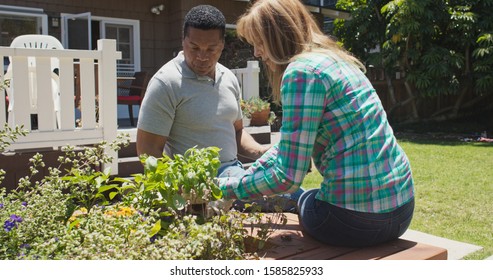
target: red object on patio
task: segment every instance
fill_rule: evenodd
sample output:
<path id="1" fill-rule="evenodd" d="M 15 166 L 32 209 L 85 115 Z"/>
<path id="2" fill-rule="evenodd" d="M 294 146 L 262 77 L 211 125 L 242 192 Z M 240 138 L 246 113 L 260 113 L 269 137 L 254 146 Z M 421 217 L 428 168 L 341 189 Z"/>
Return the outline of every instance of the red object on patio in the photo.
<path id="1" fill-rule="evenodd" d="M 142 71 L 138 72 L 135 72 L 131 84 L 127 86 L 128 85 L 119 84 L 118 87 L 119 92 L 117 98 L 117 104 L 124 104 L 128 105 L 129 114 L 130 120 L 131 125 L 134 126 L 133 105 L 138 105 L 140 106 L 145 94 L 146 89 L 149 81 L 149 77 L 148 72 Z"/>

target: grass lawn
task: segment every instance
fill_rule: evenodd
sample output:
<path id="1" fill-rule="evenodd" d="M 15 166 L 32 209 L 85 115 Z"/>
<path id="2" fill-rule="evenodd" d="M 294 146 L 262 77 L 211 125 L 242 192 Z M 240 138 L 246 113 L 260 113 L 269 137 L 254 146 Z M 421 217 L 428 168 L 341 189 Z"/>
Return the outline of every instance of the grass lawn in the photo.
<path id="1" fill-rule="evenodd" d="M 443 135 L 438 136 L 434 135 L 423 137 L 412 134 L 397 134 L 398 140 L 410 159 L 416 188 L 416 205 L 414 217 L 410 227 L 411 229 L 454 240 L 482 246 L 483 249 L 464 258 L 478 260 L 493 255 L 493 143 L 469 142 L 460 141 L 455 137 L 448 138 Z M 303 184 L 306 189 L 318 187 L 322 177 L 315 171 L 307 176 Z"/>

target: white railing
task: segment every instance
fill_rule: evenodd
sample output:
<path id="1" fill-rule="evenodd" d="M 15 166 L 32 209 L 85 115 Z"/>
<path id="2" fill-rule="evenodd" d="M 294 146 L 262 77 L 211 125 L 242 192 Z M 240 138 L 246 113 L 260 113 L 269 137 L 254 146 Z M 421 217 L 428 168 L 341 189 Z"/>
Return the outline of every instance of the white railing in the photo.
<path id="1" fill-rule="evenodd" d="M 116 60 L 121 58 L 121 53 L 116 51 L 116 44 L 114 40 L 103 39 L 98 41 L 98 49 L 93 51 L 80 50 L 29 49 L 23 48 L 0 47 L 0 58 L 9 59 L 12 72 L 10 84 L 10 102 L 15 96 L 15 100 L 8 109 L 4 89 L 0 89 L 0 129 L 6 122 L 12 127 L 17 125 L 22 126 L 29 131 L 28 135 L 20 138 L 7 149 L 13 151 L 28 149 L 59 147 L 69 145 L 85 145 L 96 144 L 103 141 L 111 142 L 117 137 Z M 50 63 L 51 59 L 59 60 L 59 86 L 59 101 L 55 102 L 52 92 L 53 87 Z M 31 110 L 31 97 L 29 87 L 32 82 L 37 87 L 36 100 L 37 127 L 32 127 Z M 118 173 L 118 160 L 116 152 L 108 150 L 107 153 L 115 159 L 109 166 L 113 175 Z M 36 71 L 34 80 L 27 64 L 29 57 L 36 59 Z M 0 66 L 0 85 L 4 82 L 6 70 L 2 62 Z M 80 110 L 80 123 L 76 123 L 75 110 Z M 76 104 L 80 99 L 80 106 Z"/>
<path id="2" fill-rule="evenodd" d="M 259 97 L 259 76 L 260 70 L 258 61 L 247 61 L 247 68 L 232 69 L 233 73 L 237 76 L 242 90 L 242 98 L 246 100 L 255 97 Z"/>

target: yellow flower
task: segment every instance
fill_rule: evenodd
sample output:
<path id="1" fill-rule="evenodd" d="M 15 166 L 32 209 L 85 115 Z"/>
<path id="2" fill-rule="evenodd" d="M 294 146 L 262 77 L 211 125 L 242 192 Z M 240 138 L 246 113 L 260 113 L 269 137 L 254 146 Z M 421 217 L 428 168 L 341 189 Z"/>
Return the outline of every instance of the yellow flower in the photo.
<path id="1" fill-rule="evenodd" d="M 121 206 L 120 208 L 119 206 L 116 212 L 111 210 L 112 211 L 106 211 L 105 214 L 110 216 L 119 217 L 128 217 L 133 215 L 138 212 L 135 209 L 131 207 Z"/>

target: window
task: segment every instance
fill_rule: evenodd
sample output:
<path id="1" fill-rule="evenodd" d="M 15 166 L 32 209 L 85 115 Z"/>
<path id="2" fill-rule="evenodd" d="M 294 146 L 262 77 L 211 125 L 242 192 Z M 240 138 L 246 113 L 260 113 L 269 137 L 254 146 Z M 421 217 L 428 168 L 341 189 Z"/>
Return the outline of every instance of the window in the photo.
<path id="1" fill-rule="evenodd" d="M 133 50 L 133 26 L 112 24 L 107 23 L 105 28 L 106 38 L 111 39 L 115 39 L 117 42 L 117 50 L 122 53 L 122 59 L 118 61 L 118 72 L 133 72 L 135 62 Z"/>
<path id="2" fill-rule="evenodd" d="M 48 16 L 44 14 L 43 9 L 27 8 L 12 6 L 0 5 L 0 46 L 9 46 L 14 38 L 20 35 L 27 34 L 47 34 Z"/>
<path id="3" fill-rule="evenodd" d="M 135 20 L 103 17 L 94 16 L 90 12 L 78 14 L 62 14 L 62 44 L 68 48 L 75 49 L 97 49 L 97 40 L 103 38 L 116 40 L 117 48 L 122 54 L 122 59 L 117 61 L 117 69 L 119 76 L 133 75 L 133 73 L 140 70 L 140 43 L 139 22 Z"/>

